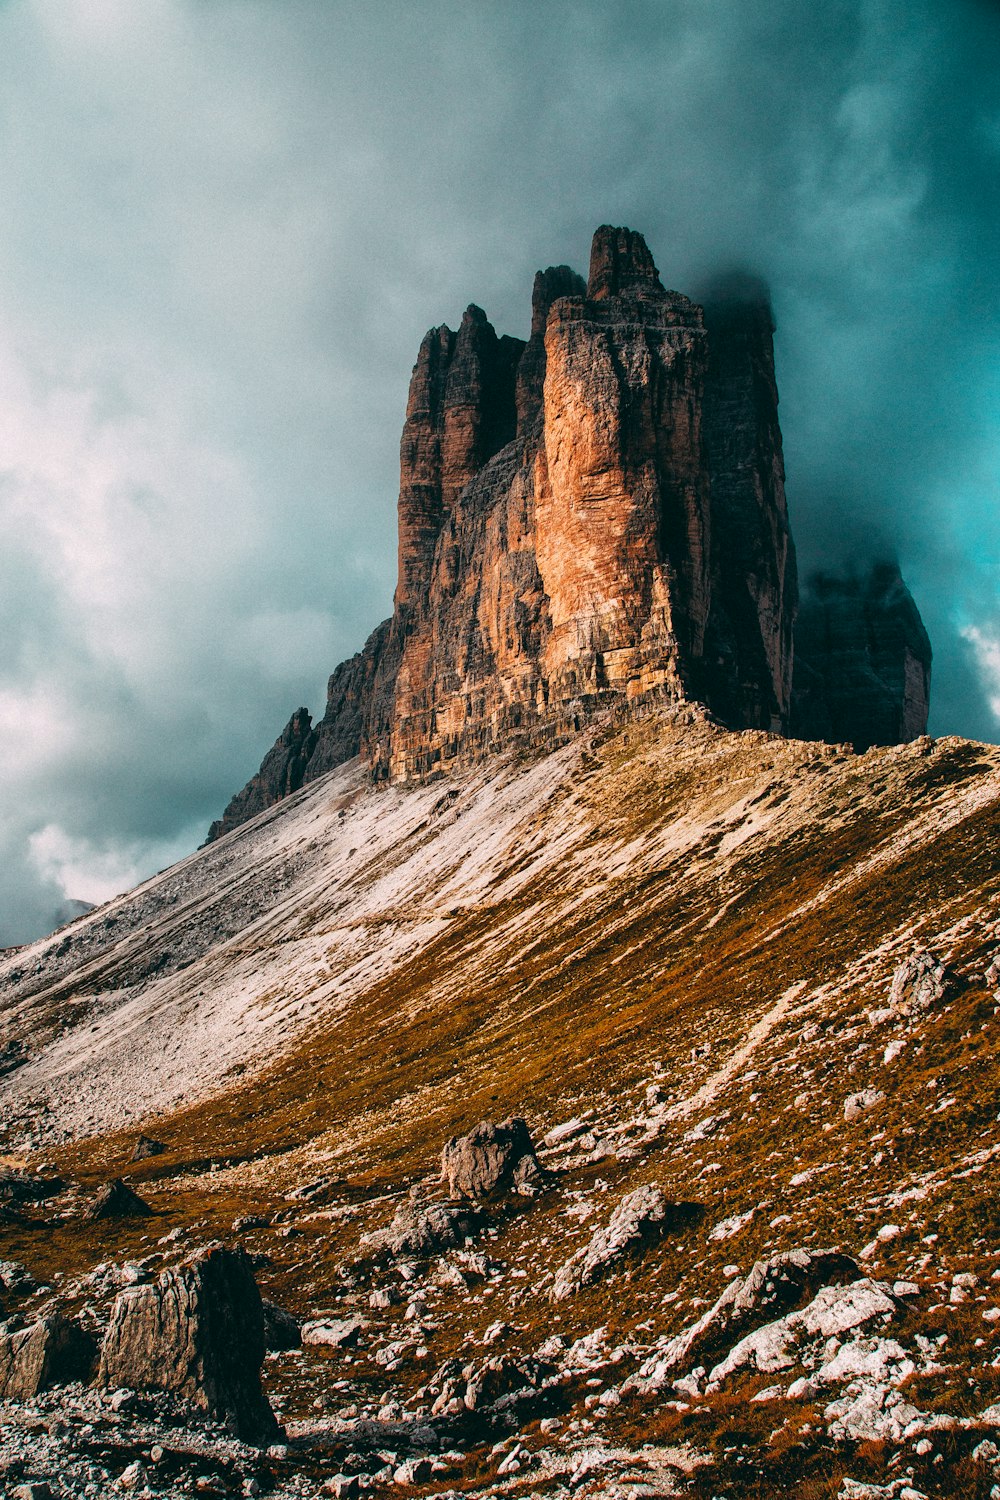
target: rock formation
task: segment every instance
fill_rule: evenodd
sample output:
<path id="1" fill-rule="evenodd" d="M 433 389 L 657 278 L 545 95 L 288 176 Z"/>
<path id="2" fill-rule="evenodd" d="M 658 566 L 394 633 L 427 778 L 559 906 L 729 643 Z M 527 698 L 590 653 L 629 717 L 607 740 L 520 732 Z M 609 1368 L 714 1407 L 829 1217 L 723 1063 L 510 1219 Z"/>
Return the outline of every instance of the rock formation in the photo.
<path id="1" fill-rule="evenodd" d="M 604 225 L 594 234 L 588 283 L 564 265 L 535 276 L 529 341 L 497 336 L 480 307 L 469 306 L 457 333 L 443 326 L 426 334 L 413 372 L 401 445 L 398 574 L 394 613 L 330 679 L 326 713 L 314 729 L 304 708 L 295 713 L 257 773 L 209 832 L 215 838 L 348 758 L 364 755 L 375 779 L 423 779 L 451 763 L 519 743 L 556 744 L 601 707 L 631 708 L 654 699 L 701 702 L 725 726 L 861 741 L 908 738 L 923 731 L 926 714 L 926 663 L 918 617 L 883 585 L 839 594 L 831 626 L 806 612 L 805 657 L 792 702 L 792 635 L 797 603 L 795 556 L 787 519 L 769 300 L 764 286 L 745 277 L 715 287 L 702 306 L 664 287 L 641 234 Z M 849 701 L 857 711 L 846 734 Z"/>
<path id="2" fill-rule="evenodd" d="M 113 1179 L 100 1188 L 85 1213 L 85 1217 L 90 1220 L 99 1220 L 150 1216 L 153 1212 L 149 1205 L 127 1184 L 121 1179 Z"/>
<path id="3" fill-rule="evenodd" d="M 792 730 L 797 738 L 852 742 L 857 750 L 911 740 L 925 732 L 929 706 L 931 646 L 918 611 L 895 562 L 875 564 L 864 577 L 819 574 L 812 578 L 797 621 Z"/>
<path id="4" fill-rule="evenodd" d="M 228 1421 L 240 1437 L 249 1442 L 267 1441 L 277 1433 L 277 1424 L 259 1383 L 265 1351 L 265 1322 L 260 1295 L 246 1254 L 213 1243 L 187 1263 L 162 1273 L 156 1282 L 127 1289 L 116 1300 L 102 1348 L 98 1381 L 102 1386 L 171 1391 L 216 1417 Z"/>
<path id="5" fill-rule="evenodd" d="M 545 1180 L 527 1124 L 521 1117 L 511 1117 L 496 1124 L 482 1121 L 465 1136 L 448 1138 L 442 1150 L 441 1177 L 448 1185 L 451 1196 L 481 1199 L 513 1192 L 530 1198 L 543 1188 Z"/>
<path id="6" fill-rule="evenodd" d="M 8 1401 L 26 1401 L 54 1385 L 88 1379 L 96 1356 L 96 1346 L 92 1337 L 74 1322 L 60 1314 L 41 1317 L 27 1328 L 0 1332 L 0 1399 Z"/>

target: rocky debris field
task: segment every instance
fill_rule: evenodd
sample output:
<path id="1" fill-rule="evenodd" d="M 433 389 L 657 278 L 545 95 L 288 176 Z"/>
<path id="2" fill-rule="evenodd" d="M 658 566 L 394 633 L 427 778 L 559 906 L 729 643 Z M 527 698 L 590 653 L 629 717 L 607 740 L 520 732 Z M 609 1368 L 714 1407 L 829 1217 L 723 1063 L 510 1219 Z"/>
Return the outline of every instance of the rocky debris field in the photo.
<path id="1" fill-rule="evenodd" d="M 522 767 L 514 791 L 482 774 L 454 792 L 359 794 L 346 768 L 138 891 L 6 962 L 5 1010 L 27 1057 L 0 1079 L 0 1492 L 6 1495 L 673 1495 L 858 1500 L 1000 1493 L 1000 933 L 997 751 L 950 740 L 864 755 L 651 720 Z M 211 945 L 199 915 L 189 949 L 169 898 L 183 880 L 191 908 L 224 916 L 235 934 Z M 140 910 L 156 913 L 149 941 L 190 960 L 138 981 Z M 156 1083 L 157 1048 L 200 1082 L 183 1106 Z M 232 1032 L 221 1051 L 190 1061 L 208 1035 L 197 1006 L 218 985 L 212 1024 Z M 92 930 L 121 909 L 136 938 L 102 949 Z M 371 841 L 364 873 L 349 879 L 337 863 L 362 836 Z M 294 854 L 299 875 L 265 895 L 269 876 Z M 129 985 L 128 1023 L 111 1024 L 121 981 Z M 126 1087 L 105 1099 L 102 1084 L 131 1069 Z M 239 928 L 242 883 L 256 893 Z M 83 942 L 85 979 L 71 960 Z"/>

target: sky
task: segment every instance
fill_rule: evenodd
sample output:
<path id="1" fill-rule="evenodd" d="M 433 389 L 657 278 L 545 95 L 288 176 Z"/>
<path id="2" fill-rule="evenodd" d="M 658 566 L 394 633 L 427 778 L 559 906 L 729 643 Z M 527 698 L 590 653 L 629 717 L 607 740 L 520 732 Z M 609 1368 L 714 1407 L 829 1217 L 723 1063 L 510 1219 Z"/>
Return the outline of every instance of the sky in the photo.
<path id="1" fill-rule="evenodd" d="M 694 294 L 721 271 L 749 269 L 771 284 L 789 505 L 802 571 L 897 555 L 935 644 L 931 731 L 1000 740 L 1000 6 L 984 0 L 614 0 L 0 0 L 0 944 L 41 933 L 65 896 L 99 902 L 192 850 L 300 703 L 321 714 L 328 674 L 392 608 L 399 439 L 410 372 L 423 332 L 479 302 L 500 331 L 527 336 L 534 270 L 565 261 L 586 273 L 592 229 L 606 221 L 644 232 L 666 285 Z"/>

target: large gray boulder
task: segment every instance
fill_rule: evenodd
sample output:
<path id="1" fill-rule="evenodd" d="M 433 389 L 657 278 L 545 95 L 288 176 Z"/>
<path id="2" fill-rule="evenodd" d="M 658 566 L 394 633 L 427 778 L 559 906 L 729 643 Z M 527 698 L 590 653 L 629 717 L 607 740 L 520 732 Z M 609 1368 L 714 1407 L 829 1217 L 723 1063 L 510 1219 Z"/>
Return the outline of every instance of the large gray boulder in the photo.
<path id="1" fill-rule="evenodd" d="M 905 958 L 894 971 L 889 994 L 889 1003 L 892 1008 L 905 1014 L 918 1010 L 928 1010 L 939 1004 L 946 996 L 951 977 L 943 961 L 927 949 L 917 949 Z"/>
<path id="2" fill-rule="evenodd" d="M 471 1207 L 460 1204 L 440 1202 L 421 1203 L 417 1198 L 408 1198 L 399 1205 L 389 1226 L 369 1236 L 369 1242 L 377 1248 L 387 1250 L 391 1256 L 431 1256 L 448 1249 L 464 1246 L 482 1227 L 482 1217 Z"/>
<path id="3" fill-rule="evenodd" d="M 441 1161 L 441 1175 L 453 1197 L 484 1199 L 511 1192 L 531 1197 L 545 1186 L 545 1175 L 537 1158 L 527 1123 L 521 1117 L 512 1117 L 497 1123 L 482 1121 L 465 1136 L 449 1138 L 444 1144 Z"/>
<path id="4" fill-rule="evenodd" d="M 13 1332 L 0 1332 L 0 1400 L 25 1401 L 53 1386 L 90 1378 L 97 1351 L 95 1342 L 88 1333 L 62 1315 L 56 1314 L 40 1319 L 29 1327 Z"/>
<path id="5" fill-rule="evenodd" d="M 152 1208 L 127 1184 L 121 1179 L 116 1178 L 103 1185 L 98 1191 L 85 1213 L 86 1219 L 95 1220 L 136 1217 L 147 1217 L 153 1214 Z"/>
<path id="6" fill-rule="evenodd" d="M 661 1238 L 668 1229 L 688 1225 L 703 1212 L 700 1205 L 670 1203 L 656 1184 L 646 1184 L 626 1195 L 618 1204 L 606 1225 L 598 1227 L 588 1244 L 576 1253 L 557 1270 L 550 1296 L 551 1301 L 562 1301 L 597 1281 L 621 1262 L 638 1255 Z"/>
<path id="7" fill-rule="evenodd" d="M 861 1276 L 860 1268 L 855 1260 L 835 1249 L 808 1250 L 796 1248 L 756 1262 L 746 1277 L 735 1279 L 707 1312 L 674 1339 L 660 1364 L 663 1371 L 689 1367 L 696 1362 L 707 1364 L 755 1329 L 801 1306 L 812 1299 L 821 1288 L 849 1284 Z"/>
<path id="8" fill-rule="evenodd" d="M 215 1242 L 178 1267 L 163 1272 L 155 1283 L 126 1289 L 116 1299 L 101 1353 L 98 1381 L 102 1386 L 169 1390 L 226 1423 L 243 1440 L 260 1444 L 270 1441 L 278 1431 L 275 1417 L 261 1389 L 260 1373 L 265 1351 L 265 1314 L 247 1255 Z"/>

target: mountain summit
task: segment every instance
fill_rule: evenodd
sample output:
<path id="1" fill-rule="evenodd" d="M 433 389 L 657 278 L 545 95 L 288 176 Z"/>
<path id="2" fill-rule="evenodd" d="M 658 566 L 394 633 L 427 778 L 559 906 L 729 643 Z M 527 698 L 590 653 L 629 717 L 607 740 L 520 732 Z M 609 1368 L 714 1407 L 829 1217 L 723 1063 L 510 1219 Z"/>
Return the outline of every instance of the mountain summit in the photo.
<path id="1" fill-rule="evenodd" d="M 594 234 L 588 283 L 564 265 L 536 275 L 529 340 L 498 336 L 481 308 L 469 306 L 456 333 L 444 325 L 426 334 L 413 371 L 401 444 L 398 577 L 393 614 L 330 679 L 326 714 L 314 729 L 306 709 L 298 709 L 257 773 L 209 832 L 215 838 L 355 754 L 364 756 L 375 780 L 421 780 L 454 763 L 518 744 L 557 744 L 600 709 L 662 701 L 702 703 L 723 726 L 853 741 L 858 747 L 914 739 L 926 728 L 931 647 L 898 570 L 867 585 L 827 579 L 811 601 L 800 663 L 793 674 L 793 631 L 798 600 L 795 554 L 788 523 L 769 299 L 761 283 L 748 278 L 722 286 L 701 305 L 664 287 L 642 235 L 604 225 Z"/>

